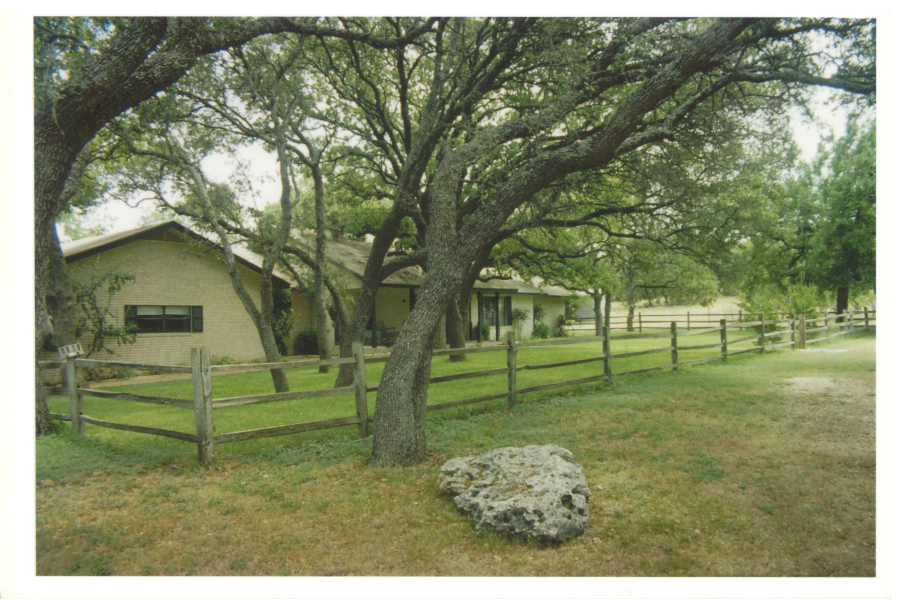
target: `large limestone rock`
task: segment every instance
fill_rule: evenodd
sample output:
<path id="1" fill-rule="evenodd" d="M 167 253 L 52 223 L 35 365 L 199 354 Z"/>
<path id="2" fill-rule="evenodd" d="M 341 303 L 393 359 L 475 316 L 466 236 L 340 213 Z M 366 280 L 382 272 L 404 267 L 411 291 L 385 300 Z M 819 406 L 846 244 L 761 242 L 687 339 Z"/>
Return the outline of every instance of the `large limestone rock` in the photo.
<path id="1" fill-rule="evenodd" d="M 454 500 L 457 506 L 472 516 L 477 530 L 490 529 L 516 537 L 531 538 L 541 542 L 562 542 L 580 535 L 588 526 L 587 504 L 590 494 L 581 466 L 577 464 L 571 452 L 555 445 L 512 447 L 494 450 L 480 456 L 453 458 L 441 467 L 440 488 L 456 496 Z"/>

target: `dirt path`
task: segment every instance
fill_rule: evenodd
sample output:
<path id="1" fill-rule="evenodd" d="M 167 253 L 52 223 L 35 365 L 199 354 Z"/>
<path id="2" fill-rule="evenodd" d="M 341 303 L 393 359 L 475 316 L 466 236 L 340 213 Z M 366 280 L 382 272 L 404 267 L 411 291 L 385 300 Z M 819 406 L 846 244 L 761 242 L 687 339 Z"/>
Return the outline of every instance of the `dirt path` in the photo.
<path id="1" fill-rule="evenodd" d="M 829 456 L 855 467 L 875 469 L 876 443 L 875 433 L 876 405 L 875 381 L 862 379 L 840 379 L 816 377 L 794 377 L 783 381 L 788 395 L 793 398 L 789 408 L 803 415 L 799 420 L 804 428 L 803 436 L 811 452 Z"/>

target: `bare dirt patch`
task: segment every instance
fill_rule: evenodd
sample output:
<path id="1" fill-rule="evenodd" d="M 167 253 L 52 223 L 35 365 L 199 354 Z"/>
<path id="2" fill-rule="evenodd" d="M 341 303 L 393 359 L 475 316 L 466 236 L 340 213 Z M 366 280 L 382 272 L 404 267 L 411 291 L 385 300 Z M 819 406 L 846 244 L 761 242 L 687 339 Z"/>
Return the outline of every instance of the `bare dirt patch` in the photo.
<path id="1" fill-rule="evenodd" d="M 875 469 L 875 429 L 876 407 L 875 381 L 864 379 L 840 379 L 824 377 L 794 377 L 783 381 L 789 408 L 797 414 L 798 421 L 804 429 L 805 437 L 809 437 L 810 450 L 856 466 Z"/>

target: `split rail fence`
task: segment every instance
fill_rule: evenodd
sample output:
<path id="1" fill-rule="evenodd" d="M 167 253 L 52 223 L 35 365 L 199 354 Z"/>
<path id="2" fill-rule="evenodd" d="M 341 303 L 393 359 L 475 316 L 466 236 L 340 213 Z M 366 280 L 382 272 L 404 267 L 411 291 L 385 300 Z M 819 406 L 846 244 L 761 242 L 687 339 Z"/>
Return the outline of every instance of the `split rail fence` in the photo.
<path id="1" fill-rule="evenodd" d="M 746 318 L 756 316 L 740 310 L 736 313 L 717 313 L 709 312 L 693 313 L 689 311 L 682 313 L 656 314 L 643 315 L 640 311 L 631 316 L 631 330 L 629 323 L 630 319 L 629 315 L 610 315 L 610 330 L 637 331 L 641 334 L 645 329 L 652 330 L 669 330 L 671 322 L 676 322 L 678 327 L 691 331 L 700 328 L 707 328 L 717 325 L 722 320 L 732 323 L 744 322 Z M 571 333 L 582 332 L 592 332 L 596 330 L 595 318 L 587 318 L 567 325 L 566 330 Z M 781 315 L 785 320 L 789 320 L 792 315 Z M 864 310 L 869 313 L 869 308 Z"/>
<path id="2" fill-rule="evenodd" d="M 368 437 L 371 418 L 368 411 L 367 394 L 378 390 L 378 385 L 366 385 L 366 364 L 388 360 L 388 354 L 365 356 L 362 345 L 354 344 L 352 357 L 327 360 L 231 365 L 211 365 L 209 350 L 191 349 L 191 367 L 94 360 L 71 357 L 63 361 L 43 361 L 38 364 L 42 369 L 65 368 L 67 387 L 46 389 L 48 395 L 68 395 L 69 414 L 51 413 L 55 418 L 71 422 L 74 432 L 84 433 L 85 424 L 167 437 L 196 444 L 200 463 L 207 466 L 213 462 L 215 446 L 224 443 L 356 425 L 361 438 Z M 506 351 L 508 366 L 432 377 L 430 383 L 507 374 L 507 391 L 427 405 L 428 412 L 507 398 L 509 408 L 515 406 L 520 395 L 556 388 L 609 380 L 613 377 L 700 364 L 716 360 L 726 361 L 729 356 L 790 346 L 799 349 L 856 331 L 875 327 L 875 312 L 866 311 L 862 314 L 831 315 L 815 319 L 766 320 L 760 314 L 757 321 L 730 323 L 722 318 L 718 327 L 680 332 L 676 322 L 671 322 L 667 333 L 645 333 L 611 336 L 608 329 L 603 336 L 561 338 L 534 342 L 517 342 L 513 333 L 509 333 L 505 344 L 433 351 L 433 356 L 441 356 Z M 347 394 L 354 394 L 356 413 L 351 416 L 242 431 L 215 434 L 213 416 L 215 410 L 248 405 Z M 354 365 L 354 383 L 350 386 L 326 389 L 304 390 L 214 399 L 212 392 L 212 374 L 241 371 L 306 368 L 346 364 Z M 192 374 L 193 400 L 91 389 L 77 385 L 79 370 L 87 368 L 122 368 Z M 104 421 L 84 414 L 84 400 L 92 397 L 171 406 L 194 411 L 195 433 Z M 518 364 L 518 349 L 602 342 L 603 355 L 551 363 Z M 565 367 L 601 361 L 604 366 L 593 376 L 523 387 L 517 385 L 517 372 Z M 613 372 L 612 360 L 670 352 L 671 361 L 667 364 L 619 372 Z M 669 344 L 664 347 L 619 353 L 612 353 L 611 343 L 642 338 L 669 339 Z M 681 342 L 685 338 L 719 331 L 720 341 L 712 344 L 686 345 Z M 680 352 L 717 348 L 721 351 L 713 356 L 690 361 L 680 360 Z M 753 328 L 755 334 L 729 339 L 729 333 Z M 729 350 L 729 345 L 755 340 L 751 347 Z M 790 341 L 781 341 L 788 334 Z"/>

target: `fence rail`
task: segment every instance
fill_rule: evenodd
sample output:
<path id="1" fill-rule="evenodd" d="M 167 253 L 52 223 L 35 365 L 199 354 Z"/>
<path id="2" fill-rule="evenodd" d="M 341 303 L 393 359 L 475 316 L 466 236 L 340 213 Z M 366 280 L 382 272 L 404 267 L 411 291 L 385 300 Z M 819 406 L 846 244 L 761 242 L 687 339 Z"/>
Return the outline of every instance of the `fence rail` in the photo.
<path id="1" fill-rule="evenodd" d="M 622 330 L 642 332 L 646 329 L 669 329 L 671 323 L 675 321 L 679 327 L 691 332 L 699 326 L 704 325 L 719 324 L 720 320 L 725 320 L 737 327 L 744 327 L 752 324 L 745 320 L 751 314 L 740 310 L 738 312 L 708 313 L 692 313 L 692 312 L 643 315 L 640 311 L 632 315 L 610 315 L 610 331 Z M 596 330 L 595 318 L 583 318 L 577 322 L 567 325 L 566 329 L 571 333 Z M 789 321 L 794 315 L 784 314 L 779 314 L 779 321 Z M 868 314 L 869 319 L 875 320 L 875 310 L 864 309 Z M 827 311 L 826 315 L 830 318 L 842 318 L 832 311 Z M 862 323 L 865 319 L 864 314 L 857 312 Z"/>
<path id="2" fill-rule="evenodd" d="M 70 396 L 69 414 L 51 413 L 55 418 L 71 422 L 74 432 L 83 433 L 85 424 L 167 437 L 197 444 L 199 461 L 203 465 L 212 464 L 216 444 L 300 433 L 356 424 L 361 438 L 369 436 L 368 392 L 378 391 L 378 385 L 366 385 L 366 363 L 386 361 L 389 355 L 365 356 L 361 343 L 355 343 L 352 357 L 321 361 L 313 360 L 234 365 L 210 365 L 210 352 L 204 349 L 191 349 L 191 367 L 69 358 L 65 361 L 40 361 L 39 368 L 66 368 L 66 388 L 51 388 L 49 392 Z M 509 333 L 505 344 L 433 351 L 433 356 L 462 355 L 486 352 L 506 352 L 507 366 L 432 377 L 430 384 L 507 374 L 507 391 L 427 405 L 428 412 L 502 399 L 512 408 L 520 395 L 557 388 L 610 380 L 615 377 L 701 364 L 745 353 L 790 346 L 799 349 L 859 330 L 875 328 L 875 311 L 864 310 L 863 314 L 854 312 L 811 319 L 804 318 L 765 320 L 761 314 L 753 321 L 731 322 L 721 318 L 718 327 L 680 332 L 675 321 L 670 321 L 668 333 L 612 335 L 608 328 L 603 336 L 577 337 L 531 342 L 517 342 L 513 333 Z M 214 435 L 213 411 L 254 404 L 354 394 L 356 415 Z M 295 391 L 214 399 L 212 392 L 212 374 L 254 370 L 303 368 L 354 364 L 354 383 L 346 387 Z M 89 389 L 77 385 L 79 368 L 116 367 L 151 369 L 157 372 L 192 373 L 193 400 Z M 104 421 L 84 414 L 84 397 L 154 404 L 194 410 L 195 433 Z M 603 354 L 576 359 L 546 363 L 517 364 L 519 349 L 591 343 L 603 344 Z M 517 372 L 567 367 L 603 361 L 603 371 L 586 377 L 522 387 L 518 387 Z M 617 372 L 612 370 L 612 360 L 666 352 L 672 354 L 669 364 Z M 610 344 L 639 339 L 668 339 L 668 346 L 612 354 Z M 720 342 L 690 345 L 679 342 L 681 338 L 720 332 Z M 679 359 L 680 352 L 720 348 L 720 354 L 693 360 Z M 729 331 L 753 330 L 755 334 L 729 339 Z M 753 346 L 729 350 L 729 346 L 756 339 Z M 781 343 L 780 338 L 788 335 L 791 341 Z"/>

